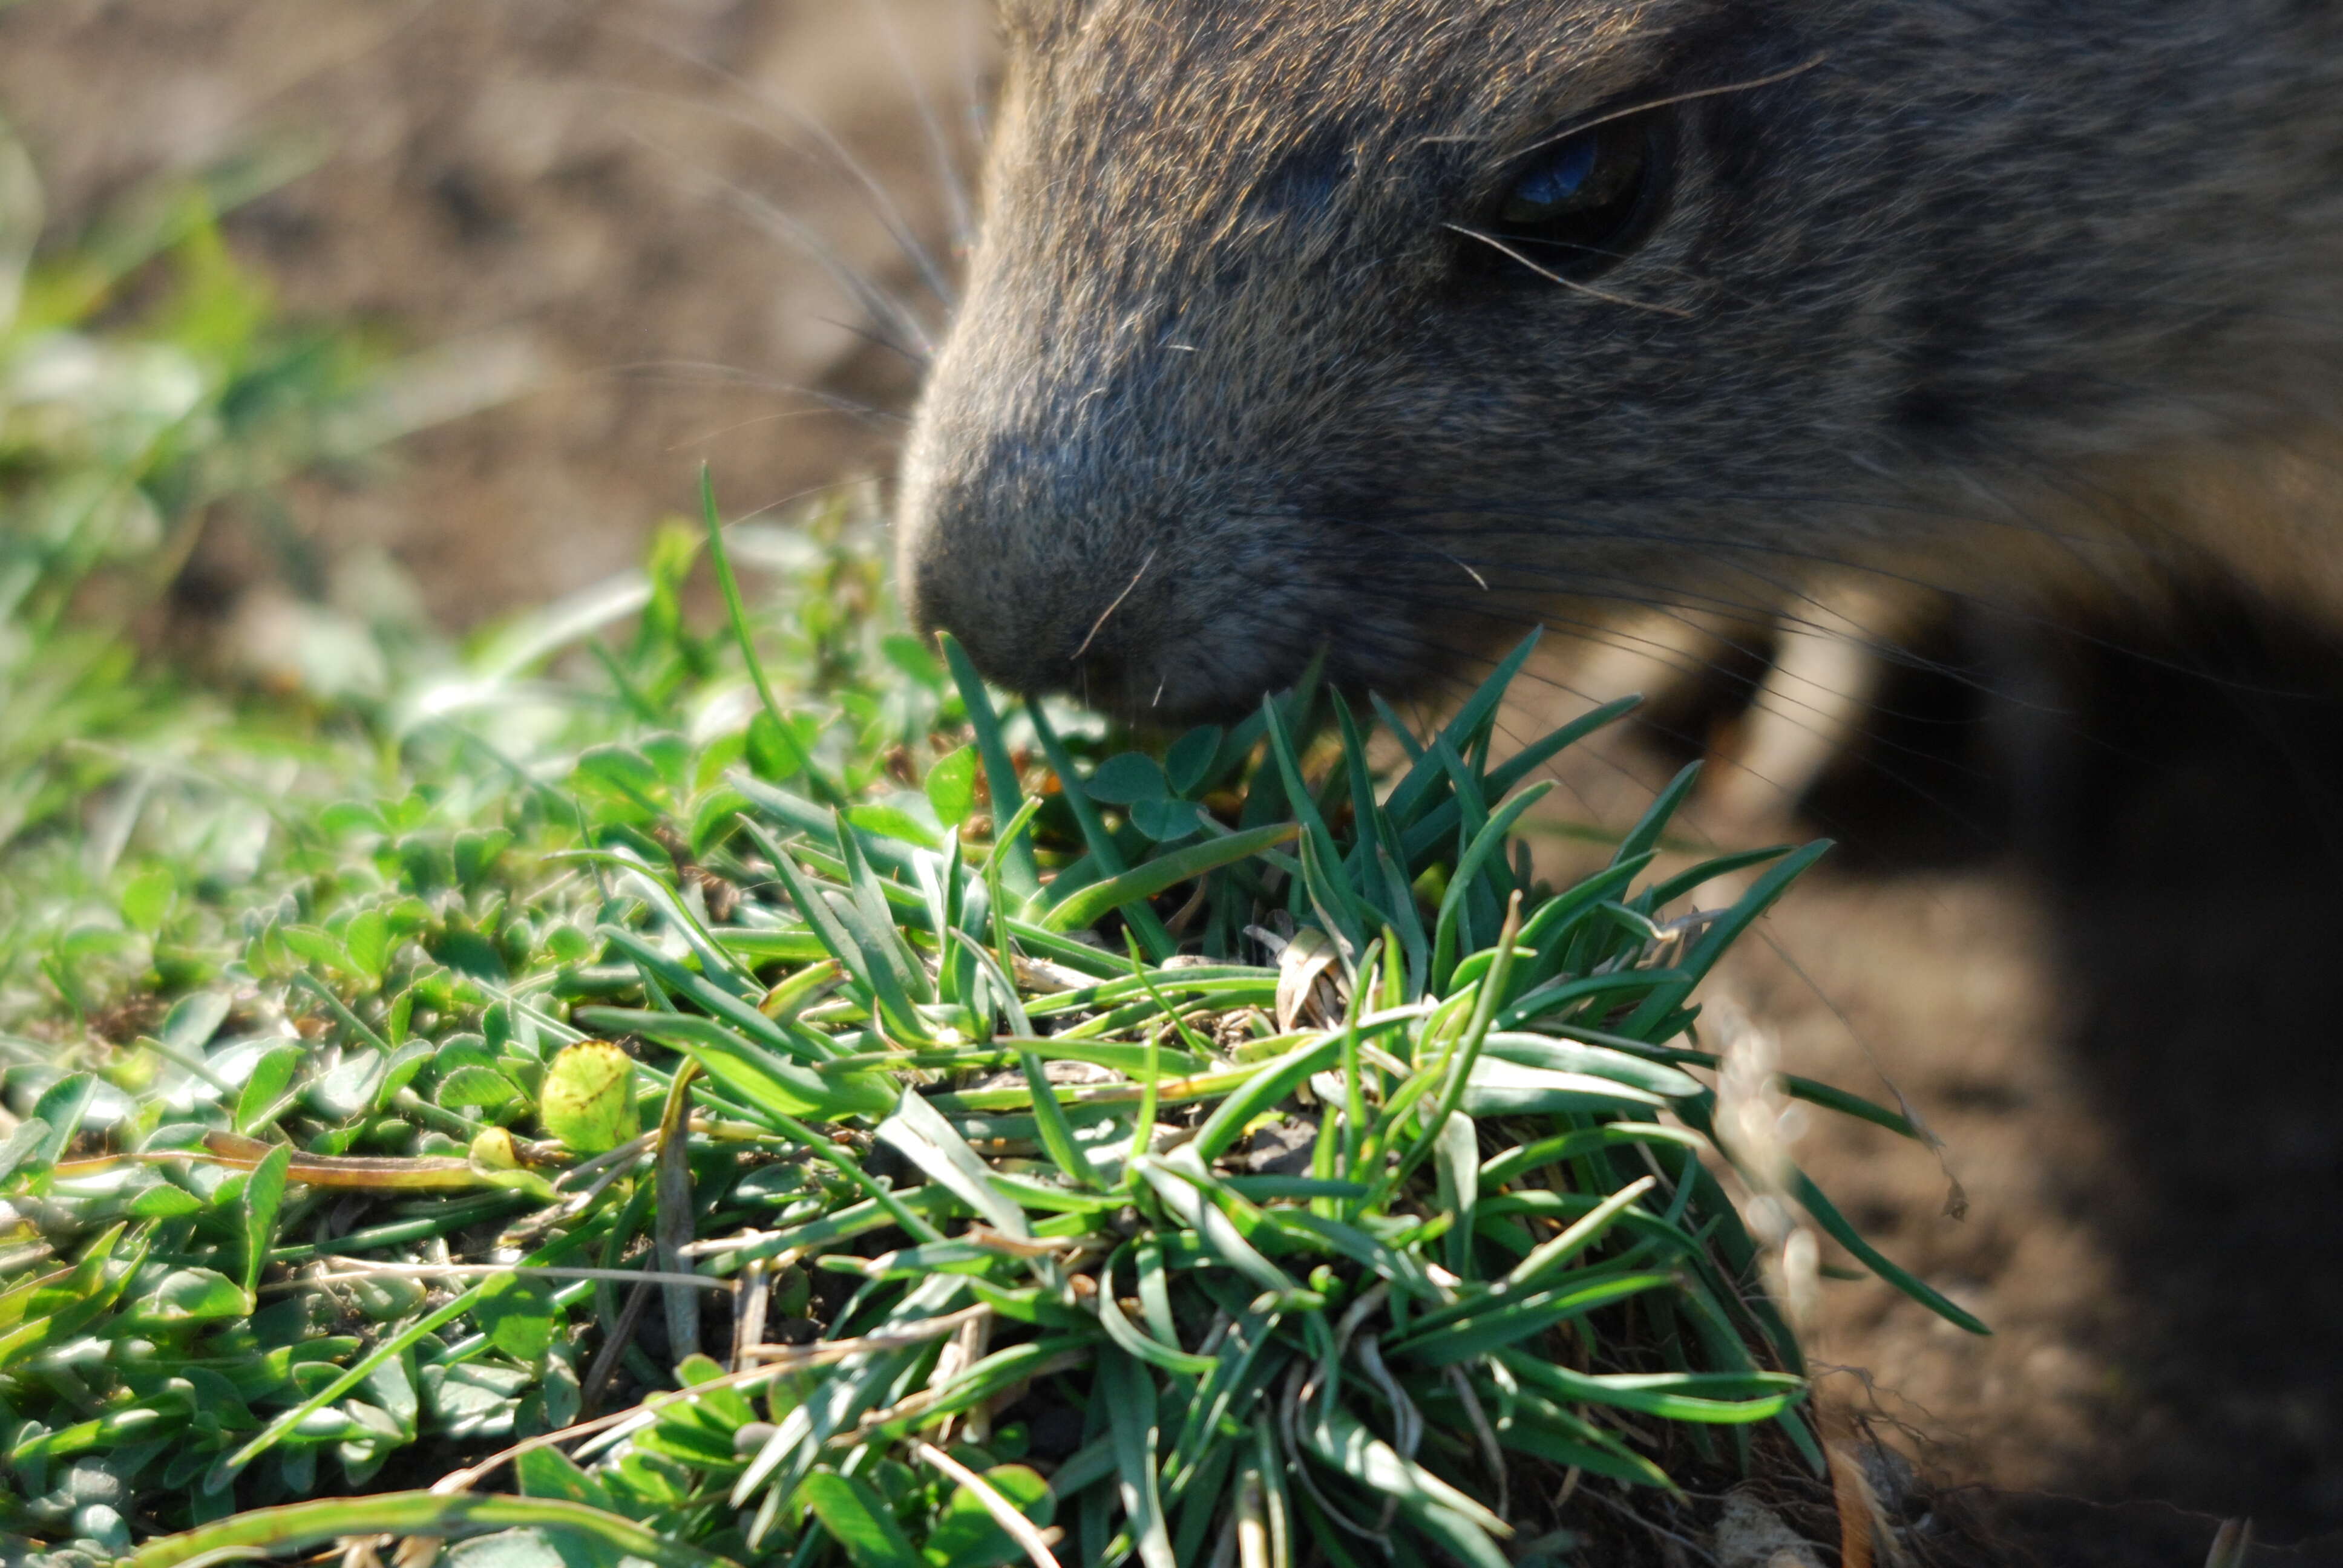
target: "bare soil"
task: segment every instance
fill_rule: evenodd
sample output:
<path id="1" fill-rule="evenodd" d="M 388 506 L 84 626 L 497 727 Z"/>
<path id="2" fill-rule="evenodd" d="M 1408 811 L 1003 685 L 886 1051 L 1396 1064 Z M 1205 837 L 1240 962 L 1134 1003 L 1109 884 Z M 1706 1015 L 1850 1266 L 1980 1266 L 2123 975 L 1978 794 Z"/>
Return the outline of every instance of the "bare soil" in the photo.
<path id="1" fill-rule="evenodd" d="M 1980 1503 L 2038 1561 L 2183 1564 L 2200 1557 L 2222 1516 L 2254 1514 L 2273 1563 L 2343 1561 L 2343 1141 L 2333 780 L 2343 778 L 2342 664 L 2332 635 L 2245 617 L 2145 658 L 2146 629 L 2063 639 L 2051 663 L 2068 716 L 2055 744 L 2020 745 L 1970 687 L 1924 680 L 1896 709 L 1940 709 L 1925 737 L 1879 734 L 1808 802 L 1810 824 L 1847 839 L 1841 863 L 1790 899 L 1719 984 L 1781 1037 L 1791 1069 L 1875 1093 L 1890 1081 L 1944 1139 L 1943 1155 L 1819 1116 L 1801 1151 L 1868 1235 L 1996 1326 L 1989 1340 L 1963 1335 L 1873 1282 L 1830 1285 L 1823 1354 L 1843 1395 L 1906 1433 L 1942 1482 L 1994 1488 Z M 900 236 L 950 265 L 952 204 L 939 164 L 966 168 L 990 44 L 977 0 L 42 0 L 0 12 L 0 101 L 49 171 L 61 230 L 125 187 L 271 135 L 323 134 L 333 149 L 319 168 L 232 217 L 229 234 L 301 313 L 373 321 L 407 344 L 517 342 L 538 370 L 528 396 L 408 442 L 387 484 L 305 493 L 295 531 L 323 555 L 387 548 L 416 576 L 440 619 L 461 627 L 630 564 L 650 523 L 688 501 L 697 464 L 711 461 L 733 511 L 878 474 L 916 378 L 914 327 L 859 299 L 850 273 L 931 327 L 943 312 Z M 221 593 L 277 568 L 267 550 L 226 540 L 207 561 Z M 1644 777 L 1661 777 L 1681 744 L 1654 731 Z"/>
<path id="2" fill-rule="evenodd" d="M 322 137 L 329 154 L 316 172 L 233 214 L 227 226 L 240 251 L 266 268 L 292 311 L 377 324 L 408 347 L 495 344 L 535 367 L 527 396 L 409 443 L 394 485 L 311 498 L 306 536 L 338 548 L 386 546 L 422 579 L 442 620 L 459 626 L 632 565 L 653 521 L 689 503 L 698 463 L 714 464 L 730 512 L 774 504 L 876 470 L 916 377 L 916 327 L 876 323 L 854 290 L 883 293 L 930 331 L 944 308 L 898 236 L 950 269 L 950 228 L 938 176 L 940 155 L 965 168 L 990 32 L 980 9 L 961 0 L 42 0 L 0 15 L 0 101 L 46 170 L 60 229 L 158 173 L 191 170 L 250 146 Z"/>
<path id="3" fill-rule="evenodd" d="M 1805 801 L 1805 822 L 1842 840 L 1837 868 L 1792 896 L 1712 987 L 1779 1033 L 1791 1069 L 1855 1090 L 1899 1092 L 1944 1141 L 1942 1156 L 1840 1118 L 1816 1117 L 1800 1154 L 1865 1235 L 1995 1327 L 1989 1340 L 1965 1335 L 1876 1282 L 1833 1287 L 1818 1358 L 1842 1366 L 1845 1395 L 1902 1431 L 1942 1478 L 2001 1488 L 1986 1511 L 2046 1563 L 2192 1562 L 2223 1515 L 2253 1515 L 2269 1562 L 2343 1562 L 2343 1254 L 2335 1198 L 2343 1181 L 2343 1060 L 2337 1052 L 2337 779 L 2343 778 L 2343 655 L 2332 628 L 2291 625 L 2221 584 L 2193 589 L 2187 618 L 2138 624 L 2094 613 L 2038 631 L 2024 719 L 1955 645 L 1929 649 L 1946 663 L 1882 697 L 1884 720 Z M 1684 755 L 1681 739 L 1648 735 L 1662 767 Z"/>

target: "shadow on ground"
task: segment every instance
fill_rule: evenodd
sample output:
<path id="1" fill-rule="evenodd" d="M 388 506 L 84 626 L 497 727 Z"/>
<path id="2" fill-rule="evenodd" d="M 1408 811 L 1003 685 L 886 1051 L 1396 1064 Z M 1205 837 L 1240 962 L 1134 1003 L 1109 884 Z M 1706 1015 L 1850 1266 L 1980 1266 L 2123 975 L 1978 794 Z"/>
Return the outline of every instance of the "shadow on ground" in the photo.
<path id="1" fill-rule="evenodd" d="M 2197 1563 L 2223 1516 L 2252 1515 L 2267 1562 L 2343 1563 L 2343 641 L 2215 589 L 2188 594 L 2187 623 L 2147 627 L 2077 615 L 2050 632 L 1985 624 L 1948 627 L 1934 669 L 1914 669 L 1885 699 L 1874 747 L 1826 780 L 1809 803 L 1872 887 L 2013 865 L 2036 891 L 2034 915 L 2016 923 L 2051 995 L 2028 1060 L 1947 1082 L 1919 1098 L 1952 1137 L 1954 1171 L 1976 1191 L 1967 1221 L 1972 1253 L 1939 1241 L 1939 1255 L 2003 1307 L 2009 1343 L 1957 1346 L 1959 1375 L 1916 1378 L 1882 1404 L 1928 1434 L 1986 1454 L 1986 1471 L 2020 1484 L 1986 1506 L 2043 1563 Z M 1887 1312 L 1841 1313 L 1840 1333 L 1881 1353 L 1855 1358 L 1893 1380 L 1930 1358 L 1894 1352 Z M 1989 1208 L 2014 1171 L 2032 1215 L 2022 1237 Z M 2049 1302 L 2066 1342 L 2045 1342 L 2032 1316 Z M 1990 968 L 1990 940 L 1968 950 Z"/>

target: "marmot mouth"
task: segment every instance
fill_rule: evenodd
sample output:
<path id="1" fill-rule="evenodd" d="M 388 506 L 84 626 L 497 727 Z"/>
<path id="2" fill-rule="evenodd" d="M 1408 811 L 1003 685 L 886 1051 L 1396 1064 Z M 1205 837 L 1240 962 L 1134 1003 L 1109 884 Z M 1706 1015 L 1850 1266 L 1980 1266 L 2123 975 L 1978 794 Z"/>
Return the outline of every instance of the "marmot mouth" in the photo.
<path id="1" fill-rule="evenodd" d="M 1198 635 L 1161 640 L 1138 639 L 1109 650 L 1094 647 L 1064 666 L 1061 676 L 1045 689 L 1130 724 L 1158 729 L 1239 721 L 1254 710 L 1263 696 L 1292 686 L 1308 670 L 1313 655 L 1214 629 Z"/>
<path id="2" fill-rule="evenodd" d="M 1080 658 L 1068 661 L 1044 689 L 1127 723 L 1155 729 L 1239 722 L 1257 711 L 1263 698 L 1312 679 L 1342 693 L 1363 713 L 1371 694 L 1403 702 L 1443 690 L 1493 640 L 1458 626 L 1458 648 L 1442 647 L 1408 628 L 1379 625 L 1376 618 L 1351 613 L 1269 624 L 1241 610 L 1176 638 L 1159 641 L 1140 638 L 1103 649 L 1095 643 Z"/>

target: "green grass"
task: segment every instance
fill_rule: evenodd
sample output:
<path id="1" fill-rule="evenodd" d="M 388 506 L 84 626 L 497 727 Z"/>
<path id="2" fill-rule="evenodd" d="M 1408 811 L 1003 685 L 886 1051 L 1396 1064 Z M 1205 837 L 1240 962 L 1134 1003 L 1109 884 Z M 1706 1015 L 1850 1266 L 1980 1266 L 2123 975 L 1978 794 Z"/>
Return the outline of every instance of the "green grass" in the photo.
<path id="1" fill-rule="evenodd" d="M 64 334 L 127 365 L 177 353 L 185 397 L 115 441 L 73 434 L 104 397 L 33 423 L 0 392 L 0 537 L 11 563 L 0 948 L 0 1532 L 55 1561 L 186 1562 L 387 1535 L 447 1537 L 465 1563 L 913 1564 L 1563 1563 L 1616 1526 L 1591 1493 L 1638 1505 L 1746 1466 L 1820 1464 L 1796 1343 L 1758 1287 L 1758 1251 L 1704 1157 L 1717 1097 L 1692 995 L 1721 954 L 1821 850 L 1777 850 L 1735 907 L 1688 932 L 1666 925 L 1695 876 L 1654 879 L 1674 789 L 1585 883 L 1539 885 L 1515 832 L 1543 763 L 1617 708 L 1508 759 L 1493 749 L 1510 662 L 1434 736 L 1390 732 L 1312 682 L 1238 723 L 1137 749 L 1072 710 L 1009 702 L 894 620 L 870 532 L 836 509 L 763 529 L 669 524 L 638 577 L 517 620 L 468 647 L 379 637 L 386 698 L 326 702 L 196 689 L 139 657 L 133 635 L 185 536 L 222 497 L 340 453 L 304 434 L 368 383 L 338 339 L 286 333 L 196 217 L 117 270 L 148 303 L 111 308 L 85 254 L 47 264 L 0 335 L 0 377 Z M 1953 1322 L 1966 1317 L 1870 1251 L 1799 1177 L 1815 1222 Z M 153 526 L 50 521 L 77 485 Z M 1894 1113 L 1795 1081 L 1790 1091 L 1900 1128 Z M 726 608 L 711 624 L 686 610 L 704 572 Z M 744 592 L 726 548 L 765 568 Z"/>

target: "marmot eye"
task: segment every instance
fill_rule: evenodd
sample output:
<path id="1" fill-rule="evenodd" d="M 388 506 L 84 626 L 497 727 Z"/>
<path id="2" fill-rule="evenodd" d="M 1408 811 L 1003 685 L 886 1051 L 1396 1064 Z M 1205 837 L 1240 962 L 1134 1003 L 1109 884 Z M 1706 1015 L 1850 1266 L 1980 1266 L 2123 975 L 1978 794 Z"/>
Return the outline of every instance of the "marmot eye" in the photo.
<path id="1" fill-rule="evenodd" d="M 1615 118 L 1540 147 L 1520 169 L 1485 223 L 1487 233 L 1537 266 L 1576 280 L 1616 264 L 1650 232 L 1657 215 L 1667 159 L 1664 126 L 1655 115 L 1637 115 Z"/>

